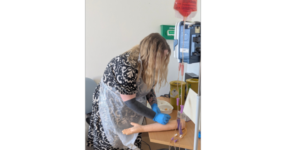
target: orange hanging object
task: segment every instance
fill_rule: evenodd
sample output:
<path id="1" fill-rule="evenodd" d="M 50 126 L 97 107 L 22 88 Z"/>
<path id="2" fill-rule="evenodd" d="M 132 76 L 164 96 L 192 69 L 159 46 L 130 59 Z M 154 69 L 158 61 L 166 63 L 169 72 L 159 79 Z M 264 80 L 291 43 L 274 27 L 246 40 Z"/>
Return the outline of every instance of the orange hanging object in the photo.
<path id="1" fill-rule="evenodd" d="M 184 64 L 183 63 L 179 63 L 178 71 L 180 72 L 181 70 L 181 76 L 183 76 L 184 70 Z"/>
<path id="2" fill-rule="evenodd" d="M 175 0 L 174 9 L 178 11 L 183 17 L 188 17 L 191 13 L 192 12 L 197 11 L 197 0 Z"/>
<path id="3" fill-rule="evenodd" d="M 182 78 L 183 77 L 184 71 L 184 63 L 182 61 L 181 65 L 182 63 L 181 73 Z"/>

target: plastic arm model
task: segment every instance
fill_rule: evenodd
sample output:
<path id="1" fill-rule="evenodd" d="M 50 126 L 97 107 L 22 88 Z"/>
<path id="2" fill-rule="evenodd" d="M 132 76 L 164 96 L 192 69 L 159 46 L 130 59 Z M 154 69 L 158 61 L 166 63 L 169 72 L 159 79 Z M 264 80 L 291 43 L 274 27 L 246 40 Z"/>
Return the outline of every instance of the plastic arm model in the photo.
<path id="1" fill-rule="evenodd" d="M 129 128 L 123 130 L 122 133 L 128 135 L 136 133 L 145 132 L 150 132 L 161 131 L 165 131 L 177 129 L 177 120 L 171 120 L 165 125 L 160 124 L 158 123 L 154 123 L 146 125 L 142 125 L 135 123 L 131 122 L 131 125 L 133 125 L 133 127 Z M 185 121 L 183 120 L 181 121 L 182 125 L 182 129 L 186 128 L 185 127 Z"/>

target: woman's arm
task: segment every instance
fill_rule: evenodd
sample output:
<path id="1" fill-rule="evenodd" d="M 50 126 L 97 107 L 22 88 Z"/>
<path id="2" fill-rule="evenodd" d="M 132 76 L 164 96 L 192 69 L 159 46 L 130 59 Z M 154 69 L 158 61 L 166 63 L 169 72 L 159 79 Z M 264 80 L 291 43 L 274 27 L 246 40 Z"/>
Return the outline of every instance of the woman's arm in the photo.
<path id="1" fill-rule="evenodd" d="M 124 95 L 122 94 L 120 95 L 126 106 L 130 108 L 132 110 L 141 115 L 154 120 L 154 121 L 164 125 L 168 123 L 168 122 L 171 117 L 167 114 L 159 113 L 156 111 L 152 110 L 146 106 L 136 100 L 136 95 Z M 160 108 L 156 107 L 154 107 L 158 109 Z"/>
<path id="2" fill-rule="evenodd" d="M 153 89 L 153 87 L 150 92 L 146 95 L 146 98 L 150 105 L 152 106 L 152 104 L 157 103 L 157 100 L 156 95 Z"/>
<path id="3" fill-rule="evenodd" d="M 131 125 L 133 125 L 133 127 L 126 129 L 123 130 L 122 133 L 128 135 L 136 133 L 145 132 L 150 132 L 161 131 L 165 131 L 177 129 L 177 120 L 173 120 L 171 121 L 165 125 L 162 125 L 158 123 L 154 123 L 146 125 L 141 125 L 132 122 Z M 183 120 L 181 120 L 182 124 L 182 129 L 186 128 L 185 127 L 185 121 Z"/>
<path id="4" fill-rule="evenodd" d="M 156 117 L 156 112 L 155 112 L 136 100 L 136 94 L 130 95 L 126 95 L 120 94 L 121 97 L 127 107 L 128 107 L 137 113 L 143 116 L 146 116 L 147 118 L 154 119 L 155 115 Z"/>
<path id="5" fill-rule="evenodd" d="M 150 104 L 153 111 L 157 113 L 161 113 L 160 109 L 159 108 L 157 102 L 157 100 L 153 87 L 150 92 L 146 95 L 146 98 L 149 103 Z"/>

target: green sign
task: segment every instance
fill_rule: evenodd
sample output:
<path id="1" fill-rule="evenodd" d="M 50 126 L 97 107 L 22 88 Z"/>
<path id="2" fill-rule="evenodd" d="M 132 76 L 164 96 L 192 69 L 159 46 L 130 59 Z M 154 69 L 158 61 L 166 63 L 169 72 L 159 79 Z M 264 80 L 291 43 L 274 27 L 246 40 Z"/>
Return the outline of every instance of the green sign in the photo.
<path id="1" fill-rule="evenodd" d="M 170 40 L 174 40 L 175 26 L 176 25 L 163 25 L 159 26 L 161 27 L 161 34 L 165 39 Z"/>
<path id="2" fill-rule="evenodd" d="M 175 31 L 173 30 L 168 30 L 167 33 L 168 36 L 174 36 Z"/>

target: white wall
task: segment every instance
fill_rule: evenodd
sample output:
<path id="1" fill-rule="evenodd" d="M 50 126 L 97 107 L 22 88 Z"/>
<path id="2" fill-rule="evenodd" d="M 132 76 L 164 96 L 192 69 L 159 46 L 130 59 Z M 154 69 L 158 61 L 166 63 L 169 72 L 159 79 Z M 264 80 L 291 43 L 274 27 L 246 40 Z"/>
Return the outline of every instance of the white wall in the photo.
<path id="1" fill-rule="evenodd" d="M 175 25 L 175 23 L 181 21 L 181 19 L 175 17 L 175 13 L 173 8 L 174 0 L 122 0 L 117 1 L 111 0 L 86 0 L 86 42 L 86 49 L 85 53 L 86 65 L 86 77 L 92 78 L 98 82 L 103 73 L 108 62 L 114 57 L 129 49 L 140 42 L 143 38 L 151 33 L 156 32 L 160 33 L 160 25 Z M 168 81 L 177 80 L 177 72 L 178 64 L 172 53 L 170 61 Z M 169 84 L 166 84 L 157 94 L 158 96 L 169 93 Z M 192 20 L 200 21 L 200 1 L 198 0 L 198 10 L 196 15 Z M 171 49 L 173 52 L 173 40 L 168 40 Z"/>

